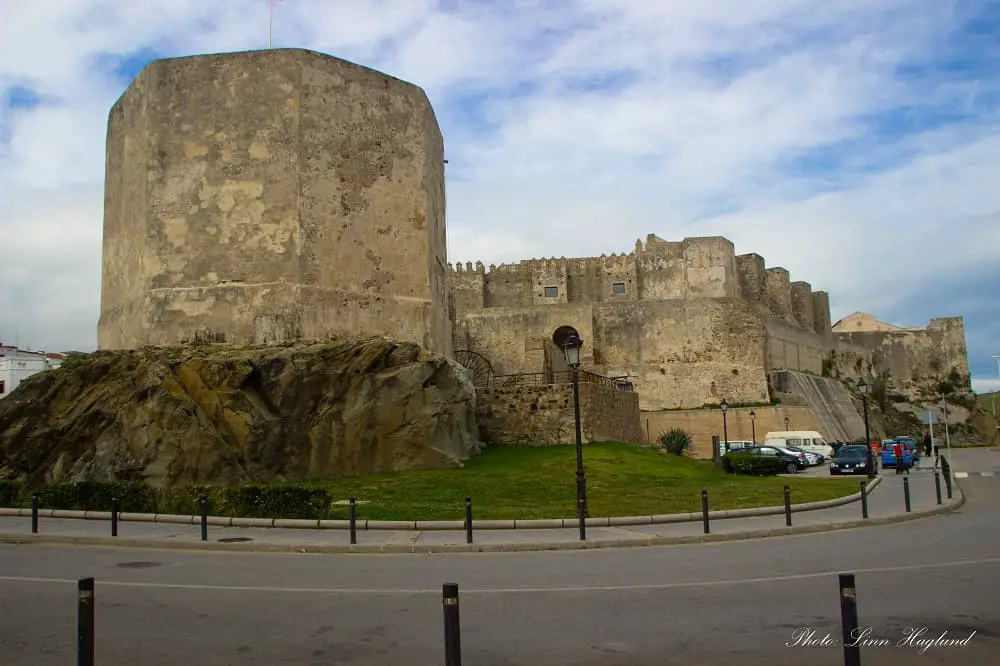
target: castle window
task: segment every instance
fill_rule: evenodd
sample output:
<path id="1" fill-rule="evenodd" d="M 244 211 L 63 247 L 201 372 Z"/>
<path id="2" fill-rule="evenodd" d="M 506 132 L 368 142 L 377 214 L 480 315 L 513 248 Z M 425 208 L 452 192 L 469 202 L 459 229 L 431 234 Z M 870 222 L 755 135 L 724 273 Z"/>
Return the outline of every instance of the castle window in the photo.
<path id="1" fill-rule="evenodd" d="M 4 380 L 0 380 L 0 395 L 4 394 L 5 392 L 5 382 Z"/>
<path id="2" fill-rule="evenodd" d="M 554 286 L 545 286 L 544 289 L 544 296 L 547 298 L 551 298 L 558 297 L 558 287 Z"/>
<path id="3" fill-rule="evenodd" d="M 618 283 L 613 283 L 612 288 L 612 293 L 616 295 L 626 294 L 625 283 L 620 282 Z"/>

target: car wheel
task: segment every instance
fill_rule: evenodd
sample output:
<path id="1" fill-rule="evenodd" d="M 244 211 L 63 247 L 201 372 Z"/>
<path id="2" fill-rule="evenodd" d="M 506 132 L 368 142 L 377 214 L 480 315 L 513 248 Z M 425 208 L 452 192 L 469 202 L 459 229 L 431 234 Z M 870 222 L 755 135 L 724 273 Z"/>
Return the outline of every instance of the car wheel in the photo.
<path id="1" fill-rule="evenodd" d="M 796 473 L 798 469 L 796 464 L 793 462 L 789 462 L 786 466 L 786 472 L 790 474 L 795 473 Z"/>

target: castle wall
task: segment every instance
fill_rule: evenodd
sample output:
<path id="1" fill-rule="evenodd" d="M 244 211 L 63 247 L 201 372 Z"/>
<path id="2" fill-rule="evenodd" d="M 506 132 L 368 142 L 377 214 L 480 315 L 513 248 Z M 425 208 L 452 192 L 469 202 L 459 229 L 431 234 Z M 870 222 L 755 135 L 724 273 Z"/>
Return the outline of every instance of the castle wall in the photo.
<path id="1" fill-rule="evenodd" d="M 817 291 L 812 293 L 814 323 L 814 332 L 828 338 L 832 335 L 831 325 L 830 302 L 828 293 L 824 291 Z"/>
<path id="2" fill-rule="evenodd" d="M 775 317 L 790 322 L 794 321 L 791 307 L 791 292 L 789 272 L 783 268 L 778 267 L 766 269 L 766 278 L 767 307 Z"/>
<path id="3" fill-rule="evenodd" d="M 791 282 L 790 289 L 792 315 L 800 327 L 809 332 L 821 332 L 815 330 L 815 321 L 814 304 L 811 286 L 808 282 L 801 281 Z"/>
<path id="4" fill-rule="evenodd" d="M 915 399 L 934 397 L 937 383 L 948 378 L 954 372 L 961 380 L 956 388 L 961 391 L 971 391 L 964 324 L 962 317 L 932 319 L 925 329 L 909 329 L 877 330 L 866 332 L 835 332 L 834 337 L 838 345 L 848 345 L 866 350 L 871 354 L 872 363 L 877 371 L 889 370 L 895 388 L 909 397 Z"/>
<path id="5" fill-rule="evenodd" d="M 545 347 L 551 342 L 553 333 L 561 326 L 568 325 L 576 329 L 584 341 L 582 366 L 591 368 L 594 364 L 595 343 L 592 326 L 593 316 L 591 303 L 577 303 L 525 308 L 488 308 L 469 315 L 454 324 L 454 348 L 479 352 L 490 361 L 496 374 L 540 373 L 546 369 Z"/>
<path id="6" fill-rule="evenodd" d="M 763 316 L 742 299 L 704 299 L 595 304 L 593 317 L 595 362 L 603 375 L 628 376 L 636 383 L 642 410 L 652 410 L 702 406 L 707 403 L 717 403 L 724 397 L 731 403 L 769 401 L 764 370 L 765 360 L 766 329 Z"/>
<path id="7" fill-rule="evenodd" d="M 481 438 L 487 444 L 509 444 L 523 446 L 542 446 L 575 443 L 575 416 L 571 383 L 518 386 L 503 386 L 477 390 L 477 421 Z M 583 443 L 611 440 L 639 443 L 644 439 L 639 423 L 638 394 L 584 382 L 580 384 L 581 422 L 581 434 Z"/>
<path id="8" fill-rule="evenodd" d="M 103 279 L 99 347 L 114 348 L 175 344 L 197 339 L 242 343 L 269 342 L 284 336 L 322 339 L 337 334 L 387 335 L 451 355 L 444 211 L 443 141 L 430 103 L 420 88 L 366 68 L 303 49 L 272 50 L 155 60 L 132 82 L 109 116 Z"/>
<path id="9" fill-rule="evenodd" d="M 653 444 L 664 434 L 675 428 L 680 428 L 692 436 L 692 443 L 687 455 L 700 459 L 709 459 L 713 457 L 712 437 L 717 436 L 724 442 L 722 413 L 717 408 L 667 411 L 641 412 L 640 425 L 647 442 Z M 737 408 L 729 409 L 726 416 L 726 429 L 729 441 L 756 441 L 762 443 L 766 432 L 785 430 L 784 420 L 787 416 L 793 429 L 802 430 L 818 430 L 820 422 L 816 415 L 808 406 L 757 406 L 752 408 L 755 413 L 755 419 L 752 425 L 749 416 L 750 408 Z"/>
<path id="10" fill-rule="evenodd" d="M 766 319 L 767 339 L 767 366 L 768 370 L 781 369 L 797 370 L 821 375 L 823 370 L 823 360 L 835 345 L 830 338 L 817 334 L 811 330 L 805 330 L 797 325 L 771 316 Z"/>
<path id="11" fill-rule="evenodd" d="M 757 254 L 751 253 L 735 257 L 739 280 L 740 292 L 741 297 L 753 304 L 767 304 L 767 283 L 765 261 L 763 257 Z"/>

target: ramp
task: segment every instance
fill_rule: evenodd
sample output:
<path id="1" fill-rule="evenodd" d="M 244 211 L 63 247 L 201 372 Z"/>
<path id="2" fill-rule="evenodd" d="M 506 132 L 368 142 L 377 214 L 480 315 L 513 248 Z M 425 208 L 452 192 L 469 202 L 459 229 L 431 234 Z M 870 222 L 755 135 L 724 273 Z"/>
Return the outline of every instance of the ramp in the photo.
<path id="1" fill-rule="evenodd" d="M 799 397 L 810 408 L 819 424 L 819 430 L 827 440 L 853 441 L 864 438 L 865 432 L 863 418 L 855 406 L 848 390 L 837 380 L 789 370 L 779 370 L 770 373 L 772 385 L 775 391 Z"/>

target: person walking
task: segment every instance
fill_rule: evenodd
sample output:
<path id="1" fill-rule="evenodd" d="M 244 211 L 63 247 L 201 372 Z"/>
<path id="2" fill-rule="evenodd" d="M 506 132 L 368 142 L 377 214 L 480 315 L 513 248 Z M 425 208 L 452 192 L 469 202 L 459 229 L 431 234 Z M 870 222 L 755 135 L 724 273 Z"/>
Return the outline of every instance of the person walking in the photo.
<path id="1" fill-rule="evenodd" d="M 897 441 L 893 446 L 893 453 L 895 458 L 896 474 L 903 474 L 903 467 L 904 463 L 903 458 L 903 449 L 901 443 Z"/>
<path id="2" fill-rule="evenodd" d="M 929 433 L 925 433 L 924 440 L 924 449 L 926 457 L 930 458 L 932 454 L 932 441 L 931 437 Z"/>

